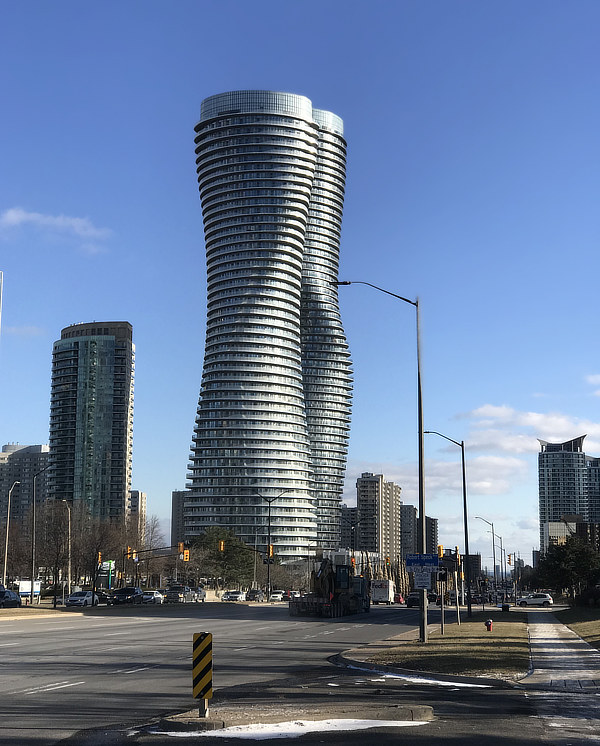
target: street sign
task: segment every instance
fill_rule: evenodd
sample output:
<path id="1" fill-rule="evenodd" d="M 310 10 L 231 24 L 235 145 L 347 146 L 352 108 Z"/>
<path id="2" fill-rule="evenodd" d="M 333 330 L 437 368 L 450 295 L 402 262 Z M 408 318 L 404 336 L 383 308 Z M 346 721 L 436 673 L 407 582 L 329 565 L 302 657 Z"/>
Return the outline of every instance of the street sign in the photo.
<path id="1" fill-rule="evenodd" d="M 439 565 L 439 558 L 437 554 L 433 553 L 426 553 L 424 554 L 407 554 L 405 560 L 407 569 L 414 568 L 426 568 L 437 569 Z"/>
<path id="2" fill-rule="evenodd" d="M 425 589 L 429 590 L 431 587 L 431 572 L 427 570 L 428 571 L 416 570 L 415 568 L 414 577 L 414 589 Z"/>

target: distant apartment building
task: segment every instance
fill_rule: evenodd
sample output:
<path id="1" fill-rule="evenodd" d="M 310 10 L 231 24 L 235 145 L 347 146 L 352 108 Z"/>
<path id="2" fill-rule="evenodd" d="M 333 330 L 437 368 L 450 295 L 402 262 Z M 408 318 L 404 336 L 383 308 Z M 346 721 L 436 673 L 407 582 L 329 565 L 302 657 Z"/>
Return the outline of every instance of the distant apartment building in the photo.
<path id="1" fill-rule="evenodd" d="M 420 523 L 417 508 L 412 505 L 401 505 L 401 525 L 402 557 L 405 558 L 407 554 L 419 553 L 419 545 Z M 433 518 L 426 516 L 426 542 L 425 553 L 437 553 L 438 537 L 438 519 Z"/>
<path id="2" fill-rule="evenodd" d="M 130 526 L 135 529 L 139 538 L 143 541 L 145 537 L 145 533 L 147 514 L 147 497 L 146 493 L 136 490 L 131 490 L 129 494 L 128 511 L 128 518 Z"/>
<path id="3" fill-rule="evenodd" d="M 10 498 L 10 525 L 19 524 L 26 529 L 34 497 L 34 486 L 36 507 L 45 501 L 47 494 L 47 472 L 49 461 L 49 445 L 27 445 L 9 444 L 3 446 L 0 455 L 0 526 L 5 527 L 8 514 L 8 502 L 9 492 L 13 486 Z"/>
<path id="4" fill-rule="evenodd" d="M 540 549 L 543 555 L 550 545 L 563 543 L 568 537 L 579 533 L 581 536 L 590 535 L 593 529 L 584 529 L 583 526 L 600 523 L 600 459 L 586 455 L 583 450 L 584 435 L 562 443 L 550 443 L 539 439 L 541 450 L 538 458 L 539 488 Z"/>
<path id="5" fill-rule="evenodd" d="M 134 350 L 131 325 L 127 322 L 94 322 L 74 324 L 62 330 L 60 339 L 53 346 L 50 416 L 50 466 L 48 478 L 49 496 L 81 506 L 93 517 L 109 519 L 116 523 L 124 523 L 127 516 L 131 484 L 133 418 Z"/>
<path id="6" fill-rule="evenodd" d="M 383 557 L 398 557 L 401 553 L 401 488 L 393 482 L 386 482 L 383 475 L 366 472 L 356 481 L 357 499 L 357 511 L 356 532 L 358 536 L 358 548 L 368 551 L 378 553 Z"/>
<path id="7" fill-rule="evenodd" d="M 171 546 L 175 546 L 180 542 L 185 540 L 184 505 L 189 494 L 188 490 L 172 491 L 171 518 Z"/>
<path id="8" fill-rule="evenodd" d="M 341 537 L 340 544 L 341 548 L 356 550 L 358 549 L 358 509 L 355 507 L 348 507 L 345 503 L 341 507 L 341 529 L 340 533 Z"/>

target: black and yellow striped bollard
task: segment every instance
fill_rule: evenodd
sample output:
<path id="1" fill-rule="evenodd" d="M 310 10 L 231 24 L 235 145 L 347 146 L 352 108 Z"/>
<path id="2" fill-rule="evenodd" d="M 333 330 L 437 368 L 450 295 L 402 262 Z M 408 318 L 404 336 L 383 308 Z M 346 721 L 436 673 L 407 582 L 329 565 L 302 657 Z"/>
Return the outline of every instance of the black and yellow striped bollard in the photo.
<path id="1" fill-rule="evenodd" d="M 205 718 L 209 715 L 208 700 L 212 698 L 212 633 L 197 633 L 193 635 L 193 697 L 203 701 L 199 706 L 199 716 Z"/>

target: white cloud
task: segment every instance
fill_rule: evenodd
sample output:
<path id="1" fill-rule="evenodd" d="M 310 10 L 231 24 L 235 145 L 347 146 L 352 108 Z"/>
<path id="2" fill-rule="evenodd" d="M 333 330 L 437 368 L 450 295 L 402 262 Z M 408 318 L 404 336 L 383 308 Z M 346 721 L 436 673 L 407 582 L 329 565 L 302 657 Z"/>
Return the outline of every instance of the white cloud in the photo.
<path id="1" fill-rule="evenodd" d="M 0 213 L 0 234 L 27 226 L 31 226 L 40 231 L 51 234 L 57 234 L 83 240 L 84 242 L 80 247 L 86 254 L 96 254 L 104 250 L 96 244 L 107 239 L 113 234 L 110 229 L 97 227 L 87 218 L 72 217 L 64 215 L 49 215 L 37 212 L 27 211 L 19 207 L 12 207 Z"/>
<path id="2" fill-rule="evenodd" d="M 590 374 L 585 377 L 585 380 L 592 385 L 597 386 L 595 385 L 600 385 L 600 374 Z"/>

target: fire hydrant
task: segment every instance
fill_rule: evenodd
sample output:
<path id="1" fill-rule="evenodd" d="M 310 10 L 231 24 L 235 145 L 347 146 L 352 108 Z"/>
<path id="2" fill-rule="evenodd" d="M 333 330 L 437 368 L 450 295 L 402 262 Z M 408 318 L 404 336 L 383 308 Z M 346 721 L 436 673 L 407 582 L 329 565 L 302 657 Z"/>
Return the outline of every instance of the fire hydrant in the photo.
<path id="1" fill-rule="evenodd" d="M 485 621 L 485 625 L 488 632 L 491 632 L 493 627 L 493 621 L 492 619 L 488 619 Z"/>

